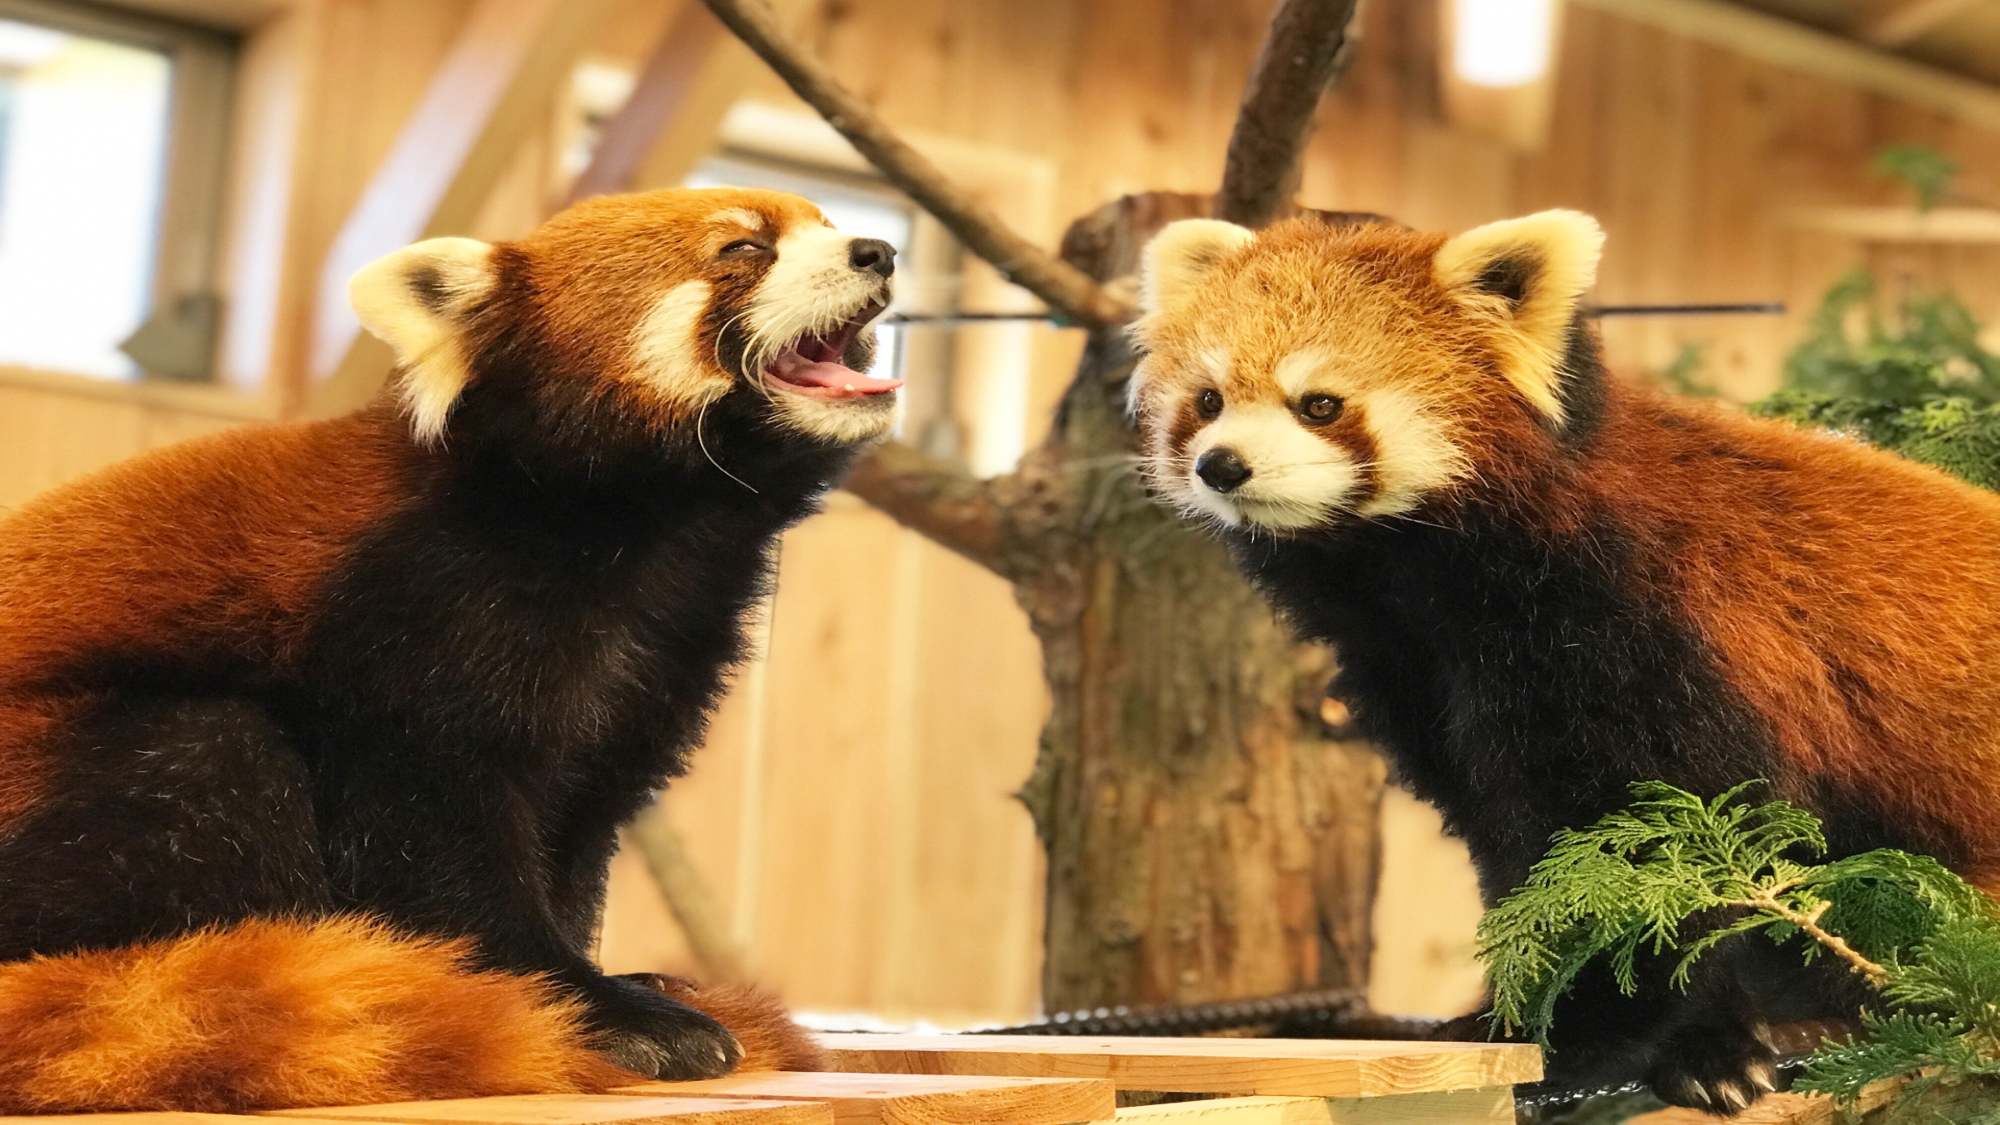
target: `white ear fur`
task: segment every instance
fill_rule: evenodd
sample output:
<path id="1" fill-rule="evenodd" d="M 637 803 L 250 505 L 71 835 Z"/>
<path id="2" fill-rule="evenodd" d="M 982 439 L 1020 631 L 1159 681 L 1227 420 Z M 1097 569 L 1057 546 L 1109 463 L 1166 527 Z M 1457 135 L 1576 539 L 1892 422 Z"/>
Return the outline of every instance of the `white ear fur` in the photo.
<path id="1" fill-rule="evenodd" d="M 492 289 L 491 245 L 471 238 L 442 237 L 419 242 L 378 259 L 358 271 L 349 282 L 349 300 L 366 330 L 391 346 L 400 369 L 400 392 L 417 441 L 430 442 L 441 436 L 447 416 L 472 376 L 461 342 L 463 327 L 459 319 L 469 306 Z"/>
<path id="2" fill-rule="evenodd" d="M 1221 259 L 1254 239 L 1254 232 L 1236 224 L 1210 219 L 1185 219 L 1166 224 L 1147 244 L 1141 253 L 1141 310 L 1148 315 L 1162 311 L 1178 303 L 1206 276 Z"/>
<path id="3" fill-rule="evenodd" d="M 1531 403 L 1559 424 L 1565 416 L 1558 385 L 1567 336 L 1581 298 L 1594 282 L 1605 233 L 1593 217 L 1573 210 L 1551 210 L 1480 226 L 1448 240 L 1435 255 L 1433 269 L 1438 283 L 1466 306 L 1501 322 L 1504 374 Z"/>

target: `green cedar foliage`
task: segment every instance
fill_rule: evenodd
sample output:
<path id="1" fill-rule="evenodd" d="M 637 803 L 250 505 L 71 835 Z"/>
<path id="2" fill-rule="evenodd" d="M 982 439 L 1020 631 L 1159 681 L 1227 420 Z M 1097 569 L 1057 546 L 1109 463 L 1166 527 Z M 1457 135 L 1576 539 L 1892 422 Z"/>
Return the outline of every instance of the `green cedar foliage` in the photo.
<path id="1" fill-rule="evenodd" d="M 1725 939 L 1753 934 L 1796 950 L 1806 960 L 1834 957 L 1874 986 L 1881 1001 L 1865 1015 L 1862 1035 L 1850 1043 L 1829 1043 L 1812 1056 L 1795 1088 L 1851 1103 L 1864 1087 L 1881 1079 L 1915 1076 L 1887 1116 L 1901 1121 L 2000 1121 L 2000 907 L 1931 858 L 1885 849 L 1820 863 L 1827 846 L 1817 817 L 1785 801 L 1751 801 L 1752 781 L 1709 800 L 1657 781 L 1633 785 L 1634 803 L 1586 828 L 1559 832 L 1525 883 L 1490 911 L 1479 927 L 1479 951 L 1492 979 L 1495 1030 L 1524 1032 L 1545 1044 L 1556 1003 L 1586 965 L 1605 959 L 1627 995 L 1639 989 L 1641 959 L 1664 958 L 1674 987 L 1684 987 L 1691 967 Z M 1950 1118 L 1939 1118 L 1933 1102 L 1946 1094 L 1953 1100 Z"/>
<path id="2" fill-rule="evenodd" d="M 1848 274 L 1831 289 L 1786 364 L 1784 389 L 1752 407 L 1757 413 L 1844 432 L 1986 487 L 2000 489 L 2000 355 L 1986 350 L 1978 340 L 1979 326 L 1967 307 L 1947 294 L 1915 294 L 1906 297 L 1885 317 L 1873 278 L 1864 271 Z"/>

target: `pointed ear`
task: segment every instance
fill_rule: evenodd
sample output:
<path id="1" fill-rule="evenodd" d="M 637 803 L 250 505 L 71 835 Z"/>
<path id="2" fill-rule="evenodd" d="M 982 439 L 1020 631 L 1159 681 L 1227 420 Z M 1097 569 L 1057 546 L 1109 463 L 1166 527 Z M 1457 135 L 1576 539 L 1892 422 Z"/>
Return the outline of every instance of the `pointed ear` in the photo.
<path id="1" fill-rule="evenodd" d="M 1166 224 L 1147 244 L 1141 254 L 1141 312 L 1148 316 L 1173 307 L 1186 297 L 1224 257 L 1254 240 L 1254 231 L 1221 220 L 1187 219 Z"/>
<path id="2" fill-rule="evenodd" d="M 1565 410 L 1560 396 L 1561 364 L 1581 297 L 1593 284 L 1605 234 L 1591 216 L 1570 210 L 1552 210 L 1477 227 L 1447 241 L 1434 256 L 1434 274 L 1438 283 L 1464 305 L 1500 322 L 1504 373 L 1533 405 L 1561 424 Z"/>
<path id="3" fill-rule="evenodd" d="M 462 340 L 467 312 L 492 289 L 494 278 L 490 245 L 474 239 L 446 237 L 421 241 L 364 266 L 349 282 L 349 301 L 366 329 L 392 347 L 400 372 L 400 393 L 417 441 L 428 442 L 441 436 L 448 413 L 471 378 Z"/>

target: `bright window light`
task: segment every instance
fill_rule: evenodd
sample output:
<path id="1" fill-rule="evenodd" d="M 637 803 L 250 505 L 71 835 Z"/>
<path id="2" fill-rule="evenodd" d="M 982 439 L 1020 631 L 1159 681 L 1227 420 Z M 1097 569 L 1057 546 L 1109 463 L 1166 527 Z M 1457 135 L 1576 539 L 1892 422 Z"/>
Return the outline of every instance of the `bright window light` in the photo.
<path id="1" fill-rule="evenodd" d="M 1453 7 L 1453 68 L 1459 78 L 1470 84 L 1494 87 L 1511 87 L 1529 84 L 1541 78 L 1548 70 L 1554 17 L 1554 0 L 1455 0 Z"/>
<path id="2" fill-rule="evenodd" d="M 117 346 L 141 323 L 151 304 L 156 227 L 162 187 L 172 65 L 164 53 L 0 19 L 0 362 L 117 378 L 135 376 L 136 366 Z"/>

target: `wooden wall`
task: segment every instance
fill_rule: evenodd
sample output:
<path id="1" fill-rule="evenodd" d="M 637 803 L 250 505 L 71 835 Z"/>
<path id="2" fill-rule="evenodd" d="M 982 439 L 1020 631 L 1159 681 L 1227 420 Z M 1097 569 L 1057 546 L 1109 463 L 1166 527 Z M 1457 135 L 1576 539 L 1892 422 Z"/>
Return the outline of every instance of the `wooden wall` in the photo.
<path id="1" fill-rule="evenodd" d="M 1035 1010 L 1040 866 L 1027 816 L 1008 796 L 1027 774 L 1044 707 L 1035 647 L 1006 587 L 843 497 L 787 539 L 763 660 L 745 671 L 692 775 L 667 800 L 723 913 L 761 975 L 803 1007 L 962 1023 L 1022 1018 Z M 1859 261 L 1960 287 L 1988 321 L 2000 322 L 2000 250 L 1863 244 L 1788 225 L 1788 210 L 1813 203 L 1893 203 L 1894 193 L 1867 172 L 1869 154 L 1886 142 L 1936 143 L 1962 162 L 1972 183 L 2000 183 L 2000 134 L 1572 5 L 1562 37 L 1554 123 L 1547 150 L 1527 155 L 1443 124 L 1435 104 L 1436 17 L 1431 3 L 1372 3 L 1356 68 L 1324 112 L 1304 182 L 1309 204 L 1381 211 L 1421 226 L 1461 226 L 1556 204 L 1595 211 L 1611 234 L 1599 297 L 1609 302 L 1786 300 L 1789 318 L 1623 321 L 1605 330 L 1613 359 L 1633 370 L 1664 365 L 1685 341 L 1706 343 L 1716 379 L 1739 397 L 1767 390 L 1801 315 L 1832 276 Z M 899 125 L 1053 175 L 1052 201 L 1021 220 L 1052 245 L 1065 219 L 1126 190 L 1209 189 L 1270 0 L 820 0 L 803 24 L 819 52 Z M 230 380 L 253 383 L 260 360 L 282 376 L 298 366 L 303 314 L 327 246 L 470 7 L 468 0 L 306 0 L 259 35 L 260 101 L 243 128 L 285 176 L 238 184 L 240 305 L 266 319 L 231 325 Z M 1404 799 L 1388 811 L 1388 858 L 1378 916 L 1377 1005 L 1392 1010 L 1451 1012 L 1478 987 L 1467 944 L 1476 908 L 1468 870 L 1427 811 Z M 0 504 L 117 457 L 258 413 L 206 397 L 137 400 L 111 388 L 0 373 Z M 621 858 L 605 953 L 615 968 L 686 967 L 685 952 L 636 858 Z M 553 195 L 547 137 L 531 137 L 474 233 L 500 237 L 529 223 Z M 1031 335 L 1030 419 L 1041 418 L 1077 354 L 1075 335 L 1040 329 Z M 607 57 L 630 58 L 658 18 L 656 0 L 634 0 L 603 47 Z M 782 107 L 794 102 L 763 76 L 747 96 Z"/>

